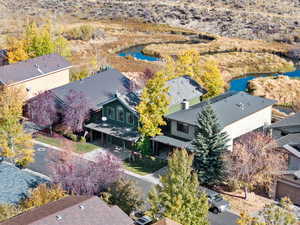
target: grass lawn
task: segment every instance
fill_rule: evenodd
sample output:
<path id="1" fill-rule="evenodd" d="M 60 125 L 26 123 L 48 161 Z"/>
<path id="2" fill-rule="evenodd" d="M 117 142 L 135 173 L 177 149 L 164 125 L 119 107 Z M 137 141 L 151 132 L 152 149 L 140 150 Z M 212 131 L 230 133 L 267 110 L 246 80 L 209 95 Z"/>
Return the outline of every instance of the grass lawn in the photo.
<path id="1" fill-rule="evenodd" d="M 40 135 L 38 135 L 35 139 L 38 141 L 51 145 L 58 147 L 61 147 L 62 145 L 61 140 L 60 140 L 56 138 L 46 136 Z"/>
<path id="2" fill-rule="evenodd" d="M 166 166 L 167 165 L 167 161 L 153 157 L 148 157 L 146 158 L 138 159 L 134 161 L 127 159 L 124 162 L 124 169 L 126 169 L 130 171 L 138 174 L 143 176 L 146 175 L 153 173 L 158 170 Z"/>
<path id="3" fill-rule="evenodd" d="M 86 153 L 94 150 L 100 147 L 89 143 L 75 143 L 75 151 L 78 153 Z"/>
<path id="4" fill-rule="evenodd" d="M 78 153 L 86 153 L 94 150 L 100 147 L 89 143 L 83 143 L 70 141 L 71 140 L 65 139 L 67 140 L 74 144 L 74 151 Z M 51 145 L 58 147 L 63 148 L 62 139 L 51 137 L 40 135 L 35 138 L 38 141 Z"/>

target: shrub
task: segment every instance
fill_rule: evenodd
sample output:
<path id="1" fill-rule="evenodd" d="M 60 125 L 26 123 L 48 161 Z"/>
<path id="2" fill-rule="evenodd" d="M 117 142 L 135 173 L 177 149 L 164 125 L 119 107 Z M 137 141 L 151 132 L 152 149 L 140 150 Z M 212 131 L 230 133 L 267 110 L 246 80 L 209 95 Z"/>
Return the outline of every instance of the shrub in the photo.
<path id="1" fill-rule="evenodd" d="M 79 27 L 77 27 L 70 30 L 64 33 L 67 39 L 76 40 L 80 40 L 87 41 L 93 38 L 93 33 L 94 35 L 95 29 L 90 25 L 82 25 Z"/>
<path id="2" fill-rule="evenodd" d="M 80 143 L 86 143 L 86 138 L 82 136 L 80 138 Z"/>
<path id="3" fill-rule="evenodd" d="M 72 71 L 71 74 L 71 79 L 70 77 L 71 82 L 72 82 L 86 78 L 89 76 L 90 73 L 86 68 L 80 71 Z"/>
<path id="4" fill-rule="evenodd" d="M 227 184 L 226 186 L 226 190 L 230 192 L 233 192 L 239 190 L 241 187 L 240 182 L 239 184 L 238 180 L 234 179 L 230 179 Z"/>

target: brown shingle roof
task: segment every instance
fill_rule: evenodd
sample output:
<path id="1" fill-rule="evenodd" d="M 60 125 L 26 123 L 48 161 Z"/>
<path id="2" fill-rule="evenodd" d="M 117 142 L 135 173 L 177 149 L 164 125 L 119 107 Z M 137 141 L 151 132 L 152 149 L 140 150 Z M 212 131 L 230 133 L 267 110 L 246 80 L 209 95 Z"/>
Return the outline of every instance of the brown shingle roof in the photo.
<path id="1" fill-rule="evenodd" d="M 110 207 L 104 202 L 94 195 L 93 197 L 87 196 L 70 196 L 54 202 L 49 203 L 40 207 L 33 209 L 22 214 L 12 218 L 0 224 L 3 225 L 63 225 L 128 225 L 133 225 L 133 221 L 121 210 L 116 206 Z"/>
<path id="2" fill-rule="evenodd" d="M 7 85 L 16 83 L 36 78 L 40 76 L 44 76 L 48 74 L 53 72 L 62 70 L 71 67 L 71 64 L 63 57 L 57 54 L 50 54 L 15 63 L 3 66 L 0 67 L 0 82 Z"/>
<path id="3" fill-rule="evenodd" d="M 174 221 L 167 218 L 165 218 L 159 221 L 152 225 L 182 225 Z"/>

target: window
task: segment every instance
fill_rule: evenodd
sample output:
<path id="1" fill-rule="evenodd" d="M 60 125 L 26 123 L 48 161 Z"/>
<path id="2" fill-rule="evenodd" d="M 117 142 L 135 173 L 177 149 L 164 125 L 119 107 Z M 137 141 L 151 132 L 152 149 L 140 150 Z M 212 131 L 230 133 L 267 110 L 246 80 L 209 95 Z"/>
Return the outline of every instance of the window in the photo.
<path id="1" fill-rule="evenodd" d="M 115 113 L 114 108 L 110 107 L 108 107 L 107 110 L 107 114 L 108 118 L 114 120 L 115 118 Z"/>
<path id="2" fill-rule="evenodd" d="M 123 108 L 119 106 L 118 108 L 117 106 L 117 120 L 123 122 L 124 120 L 124 112 Z"/>
<path id="3" fill-rule="evenodd" d="M 179 122 L 177 122 L 177 131 L 185 133 L 187 133 L 188 135 L 189 131 L 189 126 L 187 124 Z"/>
<path id="4" fill-rule="evenodd" d="M 134 118 L 132 113 L 127 113 L 126 115 L 127 119 L 127 123 L 133 125 L 134 123 Z"/>

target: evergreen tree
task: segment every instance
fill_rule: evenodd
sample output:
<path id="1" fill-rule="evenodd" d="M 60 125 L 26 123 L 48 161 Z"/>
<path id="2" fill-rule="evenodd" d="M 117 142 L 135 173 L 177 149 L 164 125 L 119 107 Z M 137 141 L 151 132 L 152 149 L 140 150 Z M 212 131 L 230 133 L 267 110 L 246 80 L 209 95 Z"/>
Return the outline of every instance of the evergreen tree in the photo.
<path id="1" fill-rule="evenodd" d="M 179 223 L 186 225 L 207 225 L 208 223 L 207 217 L 208 213 L 208 203 L 206 195 L 199 190 L 199 184 L 197 175 L 192 172 L 193 155 L 188 155 L 187 150 L 181 149 L 183 150 L 175 150 L 168 162 L 168 172 L 160 178 L 161 184 L 156 186 L 149 194 L 149 202 L 151 206 L 149 213 L 152 217 L 158 220 L 164 217 L 169 218 Z"/>
<path id="2" fill-rule="evenodd" d="M 193 147 L 191 150 L 195 155 L 194 163 L 194 167 L 197 171 L 199 176 L 200 181 L 205 184 L 210 185 L 218 184 L 224 180 L 226 176 L 226 172 L 225 163 L 223 159 L 223 154 L 227 148 L 228 136 L 226 132 L 222 132 L 219 122 L 215 113 L 210 104 L 207 104 L 199 115 L 198 118 L 198 123 L 196 129 L 195 139 L 192 143 Z"/>

